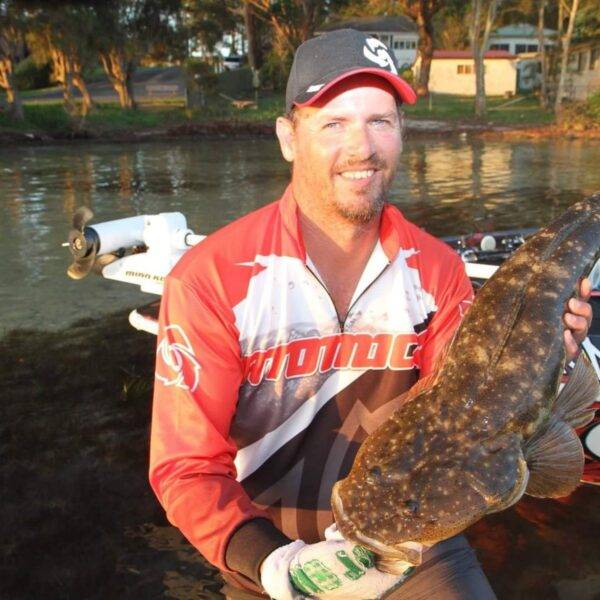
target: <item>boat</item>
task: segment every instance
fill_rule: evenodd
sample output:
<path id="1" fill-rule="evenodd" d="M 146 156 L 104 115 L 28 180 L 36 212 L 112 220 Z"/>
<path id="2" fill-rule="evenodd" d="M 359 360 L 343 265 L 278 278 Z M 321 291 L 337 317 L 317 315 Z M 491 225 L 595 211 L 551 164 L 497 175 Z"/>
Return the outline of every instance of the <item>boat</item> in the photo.
<path id="1" fill-rule="evenodd" d="M 186 217 L 180 212 L 161 213 L 154 215 L 141 215 L 89 225 L 94 213 L 84 206 L 75 212 L 67 245 L 74 260 L 66 272 L 72 279 L 80 279 L 92 272 L 105 278 L 139 286 L 142 291 L 154 296 L 153 300 L 130 311 L 129 322 L 136 329 L 154 335 L 158 334 L 158 315 L 165 277 L 185 252 L 203 240 L 206 236 L 194 233 L 187 225 Z M 526 241 L 537 229 L 528 228 L 501 231 L 479 232 L 442 238 L 463 260 L 466 271 L 476 292 L 506 259 Z M 585 453 L 585 465 L 582 482 L 593 485 L 600 485 L 600 411 L 596 410 L 593 421 L 578 431 Z M 593 289 L 591 299 L 594 315 L 589 334 L 582 345 L 600 380 L 600 260 L 589 275 Z M 568 366 L 564 376 L 568 377 Z"/>

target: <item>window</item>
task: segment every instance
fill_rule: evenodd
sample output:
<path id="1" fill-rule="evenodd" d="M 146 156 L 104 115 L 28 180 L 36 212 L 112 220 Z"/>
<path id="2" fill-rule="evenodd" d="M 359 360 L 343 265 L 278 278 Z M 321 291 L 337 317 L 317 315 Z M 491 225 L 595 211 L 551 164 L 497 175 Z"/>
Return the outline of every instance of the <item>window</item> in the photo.
<path id="1" fill-rule="evenodd" d="M 515 51 L 516 54 L 523 53 L 527 51 L 527 45 L 525 44 L 516 44 Z"/>
<path id="2" fill-rule="evenodd" d="M 568 71 L 571 72 L 576 72 L 577 70 L 579 60 L 578 53 L 571 53 L 568 59 Z"/>
<path id="3" fill-rule="evenodd" d="M 460 64 L 458 65 L 457 66 L 457 74 L 471 74 L 475 71 L 473 65 L 467 64 Z"/>
<path id="4" fill-rule="evenodd" d="M 405 47 L 405 42 L 403 41 L 395 41 L 394 44 L 394 48 L 395 50 L 404 49 Z"/>
<path id="5" fill-rule="evenodd" d="M 411 43 L 410 41 L 410 48 L 412 49 L 416 49 L 417 47 L 417 43 L 416 41 L 412 41 Z"/>
<path id="6" fill-rule="evenodd" d="M 600 46 L 599 46 L 592 48 L 590 57 L 589 68 L 591 70 L 595 70 L 600 58 Z"/>
<path id="7" fill-rule="evenodd" d="M 537 52 L 538 48 L 538 44 L 528 44 L 527 47 L 527 52 Z"/>
<path id="8" fill-rule="evenodd" d="M 585 68 L 586 60 L 586 52 L 585 51 L 581 52 L 574 52 L 570 54 L 568 61 L 568 71 L 572 73 L 579 73 Z"/>
<path id="9" fill-rule="evenodd" d="M 491 45 L 490 46 L 490 50 L 496 50 L 509 51 L 510 49 L 509 44 L 493 44 Z"/>

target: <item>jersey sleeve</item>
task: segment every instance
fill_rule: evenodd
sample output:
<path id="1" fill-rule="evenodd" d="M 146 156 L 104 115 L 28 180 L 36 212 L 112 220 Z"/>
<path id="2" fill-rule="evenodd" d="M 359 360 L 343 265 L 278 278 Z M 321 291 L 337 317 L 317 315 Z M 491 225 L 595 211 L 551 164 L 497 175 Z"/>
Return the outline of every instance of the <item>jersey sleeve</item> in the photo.
<path id="1" fill-rule="evenodd" d="M 473 301 L 474 295 L 472 285 L 465 271 L 464 264 L 458 256 L 452 255 L 445 264 L 441 264 L 436 302 L 438 309 L 433 316 L 428 326 L 424 341 L 420 350 L 420 374 L 421 378 L 431 373 L 435 368 L 437 358 L 452 339 L 463 317 Z"/>
<path id="2" fill-rule="evenodd" d="M 176 278 L 167 277 L 160 311 L 150 450 L 150 482 L 169 519 L 205 557 L 210 562 L 222 570 L 229 571 L 225 558 L 229 538 L 240 525 L 249 520 L 266 516 L 265 512 L 253 504 L 236 478 L 234 462 L 236 446 L 229 434 L 242 376 L 241 360 L 237 333 L 229 307 L 201 295 L 196 289 Z"/>

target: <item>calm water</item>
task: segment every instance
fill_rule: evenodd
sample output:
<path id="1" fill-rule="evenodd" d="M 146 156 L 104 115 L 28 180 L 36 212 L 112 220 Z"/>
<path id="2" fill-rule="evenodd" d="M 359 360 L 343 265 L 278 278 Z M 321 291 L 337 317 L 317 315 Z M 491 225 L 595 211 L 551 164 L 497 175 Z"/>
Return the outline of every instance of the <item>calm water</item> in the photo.
<path id="1" fill-rule="evenodd" d="M 197 232 L 209 233 L 237 217 L 276 198 L 285 187 L 290 173 L 273 140 L 241 140 L 233 141 L 191 141 L 133 145 L 83 145 L 0 149 L 0 332 L 19 327 L 58 329 L 84 316 L 98 316 L 151 299 L 131 286 L 107 281 L 93 275 L 76 283 L 65 276 L 70 254 L 60 245 L 66 239 L 72 213 L 83 203 L 93 209 L 96 222 L 139 214 L 179 210 L 187 216 L 189 226 Z M 560 141 L 516 143 L 437 138 L 408 140 L 391 198 L 409 218 L 436 235 L 468 232 L 477 229 L 498 229 L 544 225 L 575 200 L 600 190 L 600 144 L 586 141 Z"/>

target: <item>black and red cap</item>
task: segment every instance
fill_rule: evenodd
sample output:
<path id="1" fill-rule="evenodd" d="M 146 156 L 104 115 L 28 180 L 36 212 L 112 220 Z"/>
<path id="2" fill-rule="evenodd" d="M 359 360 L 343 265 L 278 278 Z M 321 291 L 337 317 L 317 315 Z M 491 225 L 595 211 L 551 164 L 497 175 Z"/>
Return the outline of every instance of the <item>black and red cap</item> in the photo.
<path id="1" fill-rule="evenodd" d="M 376 38 L 359 31 L 351 29 L 341 29 L 328 32 L 306 41 L 297 48 L 287 84 L 286 93 L 286 111 L 289 112 L 293 106 L 301 107 L 310 105 L 336 84 L 347 77 L 360 73 L 369 73 L 383 78 L 388 81 L 395 90 L 402 103 L 411 104 L 416 103 L 416 95 L 411 86 L 398 75 L 398 67 L 394 55 L 383 42 Z"/>

